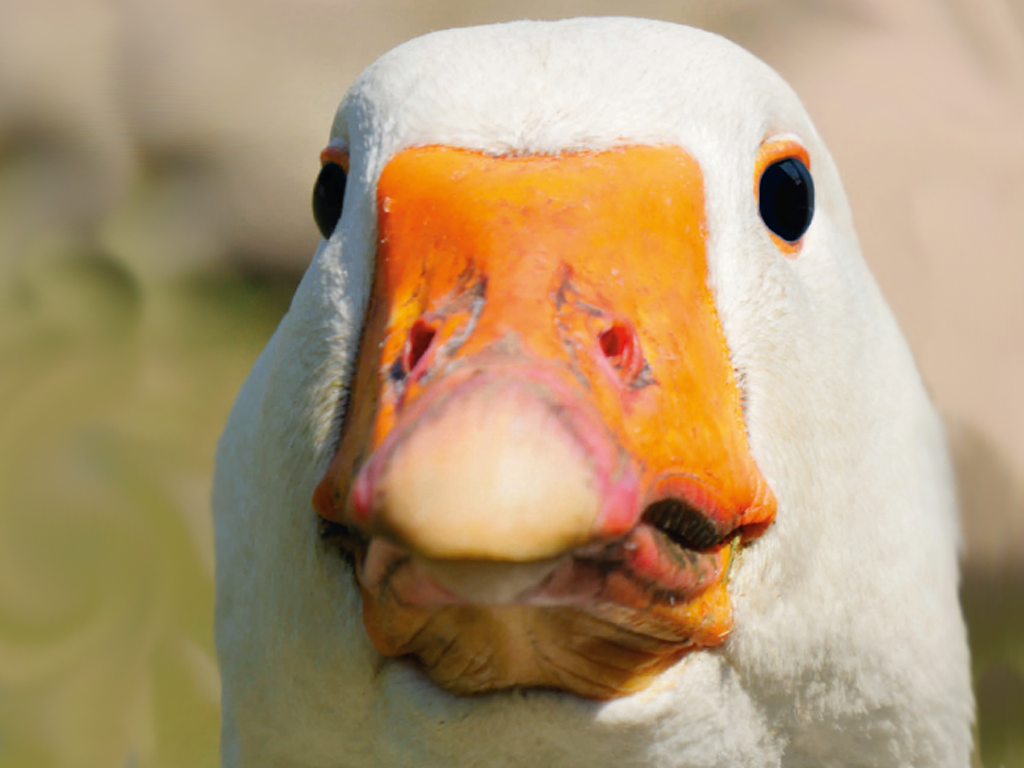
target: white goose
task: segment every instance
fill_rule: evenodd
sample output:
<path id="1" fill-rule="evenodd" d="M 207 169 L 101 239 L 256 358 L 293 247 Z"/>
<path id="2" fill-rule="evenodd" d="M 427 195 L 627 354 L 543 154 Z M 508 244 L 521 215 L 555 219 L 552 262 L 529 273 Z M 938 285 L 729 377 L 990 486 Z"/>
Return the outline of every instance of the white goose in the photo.
<path id="1" fill-rule="evenodd" d="M 957 600 L 957 524 L 943 432 L 893 318 L 864 264 L 836 168 L 796 96 L 771 69 L 720 37 L 676 25 L 632 19 L 587 19 L 454 30 L 415 39 L 384 56 L 357 80 L 337 112 L 314 203 L 326 237 L 281 324 L 241 391 L 219 448 L 215 489 L 218 647 L 223 678 L 223 761 L 228 766 L 967 766 L 973 713 L 965 632 Z"/>

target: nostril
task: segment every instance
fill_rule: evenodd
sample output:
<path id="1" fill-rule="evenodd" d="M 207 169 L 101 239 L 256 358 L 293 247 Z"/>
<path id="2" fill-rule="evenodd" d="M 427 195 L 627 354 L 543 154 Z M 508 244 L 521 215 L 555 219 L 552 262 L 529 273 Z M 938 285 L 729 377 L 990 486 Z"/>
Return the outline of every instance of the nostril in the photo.
<path id="1" fill-rule="evenodd" d="M 611 359 L 620 357 L 628 345 L 628 339 L 626 335 L 626 331 L 621 325 L 616 325 L 600 334 L 600 342 L 602 350 L 606 357 Z"/>
<path id="2" fill-rule="evenodd" d="M 411 328 L 403 356 L 403 363 L 407 373 L 411 373 L 420 362 L 431 346 L 436 334 L 436 329 L 424 320 L 418 318 Z"/>
<path id="3" fill-rule="evenodd" d="M 599 342 L 601 350 L 606 358 L 619 372 L 623 377 L 630 379 L 636 376 L 642 366 L 642 358 L 634 330 L 624 323 L 617 322 L 599 335 Z"/>

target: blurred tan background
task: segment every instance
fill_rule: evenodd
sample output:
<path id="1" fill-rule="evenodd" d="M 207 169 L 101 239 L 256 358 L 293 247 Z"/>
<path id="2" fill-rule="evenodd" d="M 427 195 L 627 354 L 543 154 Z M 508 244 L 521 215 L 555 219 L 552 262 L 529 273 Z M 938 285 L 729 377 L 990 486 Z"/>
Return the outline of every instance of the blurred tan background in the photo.
<path id="1" fill-rule="evenodd" d="M 237 388 L 284 309 L 318 241 L 308 202 L 334 108 L 355 74 L 390 46 L 435 28 L 513 19 L 628 13 L 690 23 L 725 34 L 773 64 L 800 92 L 843 171 L 865 251 L 915 350 L 926 380 L 950 425 L 963 496 L 966 549 L 964 604 L 970 627 L 979 709 L 980 755 L 986 766 L 1024 766 L 1024 247 L 1024 0 L 592 0 L 471 2 L 446 0 L 0 0 L 0 766 L 215 766 L 219 687 L 212 641 L 213 563 L 208 497 L 214 445 Z"/>

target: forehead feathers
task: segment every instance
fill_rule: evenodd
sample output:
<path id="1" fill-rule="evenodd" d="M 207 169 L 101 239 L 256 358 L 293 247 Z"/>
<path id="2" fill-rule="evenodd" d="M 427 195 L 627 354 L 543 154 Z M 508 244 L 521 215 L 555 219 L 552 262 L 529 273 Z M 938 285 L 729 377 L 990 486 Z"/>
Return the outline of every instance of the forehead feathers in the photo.
<path id="1" fill-rule="evenodd" d="M 682 145 L 700 159 L 710 153 L 717 157 L 743 146 L 752 154 L 765 137 L 792 132 L 808 142 L 813 132 L 795 94 L 773 70 L 739 47 L 711 33 L 661 22 L 620 19 L 583 19 L 545 23 L 517 22 L 483 28 L 456 29 L 426 35 L 392 50 L 363 73 L 340 106 L 331 135 L 349 146 L 356 161 L 371 180 L 391 155 L 410 146 L 442 144 L 498 154 L 547 154 L 604 148 L 627 143 L 666 143 Z"/>

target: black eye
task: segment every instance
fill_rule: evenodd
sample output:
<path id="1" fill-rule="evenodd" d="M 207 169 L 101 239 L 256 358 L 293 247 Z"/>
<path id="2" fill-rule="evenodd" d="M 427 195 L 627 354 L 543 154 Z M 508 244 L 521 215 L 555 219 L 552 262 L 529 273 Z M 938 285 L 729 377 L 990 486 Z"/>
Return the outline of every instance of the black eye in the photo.
<path id="1" fill-rule="evenodd" d="M 315 183 L 312 200 L 312 206 L 315 221 L 319 230 L 325 239 L 330 238 L 336 226 L 342 211 L 347 175 L 342 166 L 335 163 L 328 162 L 323 165 Z"/>
<path id="2" fill-rule="evenodd" d="M 767 167 L 761 176 L 759 190 L 760 215 L 768 228 L 785 241 L 795 242 L 806 232 L 812 220 L 814 209 L 814 189 L 811 174 L 802 161 L 792 157 L 775 162 Z"/>

